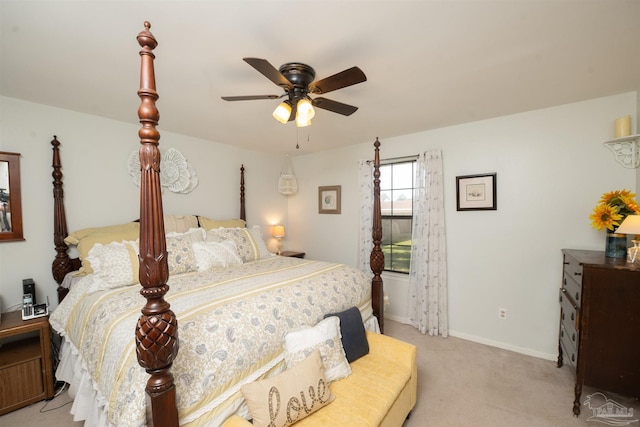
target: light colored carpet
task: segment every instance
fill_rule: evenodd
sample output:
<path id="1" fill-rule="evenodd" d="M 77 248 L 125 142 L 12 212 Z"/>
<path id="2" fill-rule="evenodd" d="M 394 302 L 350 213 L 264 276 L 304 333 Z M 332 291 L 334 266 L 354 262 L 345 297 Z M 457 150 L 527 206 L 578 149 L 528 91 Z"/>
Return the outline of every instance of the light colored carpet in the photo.
<path id="1" fill-rule="evenodd" d="M 540 427 L 603 426 L 607 425 L 601 418 L 588 420 L 595 414 L 588 406 L 583 406 L 581 415 L 577 419 L 572 413 L 574 378 L 568 367 L 558 369 L 554 362 L 540 359 L 451 337 L 445 339 L 421 334 L 411 327 L 387 319 L 384 326 L 387 334 L 416 345 L 418 349 L 418 401 L 409 419 L 405 422 L 403 427 L 457 427 L 462 426 L 521 427 Z M 0 417 L 0 426 L 42 427 L 47 426 L 82 426 L 81 422 L 74 422 L 69 412 L 69 396 L 65 392 L 48 402 L 41 402 Z M 627 424 L 615 424 L 640 427 L 640 402 L 636 399 L 631 399 L 604 391 L 605 396 L 623 407 L 633 411 L 633 416 L 617 421 L 633 421 Z M 582 396 L 582 401 L 597 391 L 585 386 Z"/>

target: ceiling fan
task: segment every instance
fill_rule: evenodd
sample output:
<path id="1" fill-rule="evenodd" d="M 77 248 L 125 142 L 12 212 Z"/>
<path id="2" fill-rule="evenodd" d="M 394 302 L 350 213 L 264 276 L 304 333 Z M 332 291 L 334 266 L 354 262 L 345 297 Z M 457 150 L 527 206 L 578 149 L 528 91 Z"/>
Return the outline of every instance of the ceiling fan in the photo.
<path id="1" fill-rule="evenodd" d="M 246 62 L 274 83 L 284 89 L 284 93 L 280 95 L 223 96 L 222 100 L 233 101 L 288 98 L 276 107 L 273 115 L 275 119 L 284 124 L 295 119 L 298 127 L 309 126 L 315 114 L 313 107 L 319 108 L 343 115 L 348 116 L 354 113 L 358 107 L 321 97 L 310 98 L 309 94 L 323 94 L 366 81 L 366 76 L 359 67 L 353 67 L 323 79 L 315 81 L 315 71 L 311 66 L 297 62 L 284 63 L 278 70 L 265 59 L 255 58 L 242 58 Z"/>

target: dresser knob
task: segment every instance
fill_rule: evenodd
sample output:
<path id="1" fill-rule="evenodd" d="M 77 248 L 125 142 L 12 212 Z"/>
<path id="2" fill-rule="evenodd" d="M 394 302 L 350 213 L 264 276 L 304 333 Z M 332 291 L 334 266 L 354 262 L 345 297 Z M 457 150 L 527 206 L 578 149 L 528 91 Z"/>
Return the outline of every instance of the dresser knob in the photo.
<path id="1" fill-rule="evenodd" d="M 579 294 L 577 291 L 575 297 L 576 301 L 580 300 L 579 299 Z"/>
<path id="2" fill-rule="evenodd" d="M 576 333 L 573 333 L 572 336 L 572 341 L 575 342 L 575 337 L 576 339 L 575 334 Z"/>
<path id="3" fill-rule="evenodd" d="M 575 314 L 573 311 L 571 314 L 571 320 L 575 320 Z"/>
<path id="4" fill-rule="evenodd" d="M 565 315 L 563 311 L 561 315 L 562 320 L 566 319 L 565 318 Z"/>
<path id="5" fill-rule="evenodd" d="M 563 337 L 564 337 L 564 330 L 561 330 L 560 332 L 560 336 Z"/>
<path id="6" fill-rule="evenodd" d="M 574 275 L 577 276 L 581 276 L 582 273 L 578 272 L 574 272 Z"/>
<path id="7" fill-rule="evenodd" d="M 572 354 L 571 357 L 572 361 L 575 362 L 575 354 Z"/>

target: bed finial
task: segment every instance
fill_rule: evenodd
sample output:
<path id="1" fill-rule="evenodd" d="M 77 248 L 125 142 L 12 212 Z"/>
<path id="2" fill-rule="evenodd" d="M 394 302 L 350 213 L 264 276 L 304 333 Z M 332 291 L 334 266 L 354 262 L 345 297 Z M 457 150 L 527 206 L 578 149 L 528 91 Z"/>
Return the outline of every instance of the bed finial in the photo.
<path id="1" fill-rule="evenodd" d="M 178 353 L 178 322 L 169 304 L 164 298 L 169 289 L 167 283 L 169 276 L 161 194 L 160 171 L 161 158 L 159 148 L 160 133 L 156 128 L 159 118 L 156 102 L 158 98 L 156 91 L 153 61 L 155 57 L 152 51 L 157 45 L 156 38 L 149 32 L 150 24 L 145 21 L 145 29 L 137 35 L 137 40 L 141 47 L 140 87 L 137 93 L 141 100 L 138 115 L 142 126 L 138 133 L 140 138 L 140 227 L 139 252 L 141 295 L 147 299 L 136 326 L 136 351 L 138 363 L 151 375 L 146 384 L 148 425 L 163 426 L 178 426 L 178 418 L 175 387 L 170 369 Z"/>
<path id="2" fill-rule="evenodd" d="M 374 313 L 378 319 L 380 330 L 384 334 L 384 299 L 383 282 L 381 276 L 384 266 L 384 254 L 381 249 L 382 231 L 380 195 L 380 160 L 379 151 L 380 143 L 377 136 L 374 145 L 375 149 L 374 164 L 374 170 L 373 174 L 374 178 L 374 194 L 372 234 L 373 248 L 370 257 L 370 266 L 374 276 L 372 280 L 372 306 Z"/>

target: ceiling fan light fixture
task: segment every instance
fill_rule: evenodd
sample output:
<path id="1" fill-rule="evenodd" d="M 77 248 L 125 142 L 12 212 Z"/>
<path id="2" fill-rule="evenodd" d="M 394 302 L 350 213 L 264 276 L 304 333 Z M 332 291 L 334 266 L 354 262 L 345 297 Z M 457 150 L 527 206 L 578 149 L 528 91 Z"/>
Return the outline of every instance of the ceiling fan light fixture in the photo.
<path id="1" fill-rule="evenodd" d="M 291 114 L 292 109 L 291 105 L 288 101 L 284 101 L 277 106 L 273 113 L 273 117 L 278 121 L 283 124 L 287 123 Z"/>
<path id="2" fill-rule="evenodd" d="M 297 117 L 300 116 L 310 121 L 315 115 L 315 111 L 310 100 L 306 97 L 301 99 L 297 102 Z"/>
<path id="3" fill-rule="evenodd" d="M 300 114 L 297 114 L 296 117 L 296 126 L 299 127 L 306 127 L 311 125 L 311 118 L 305 117 Z"/>

